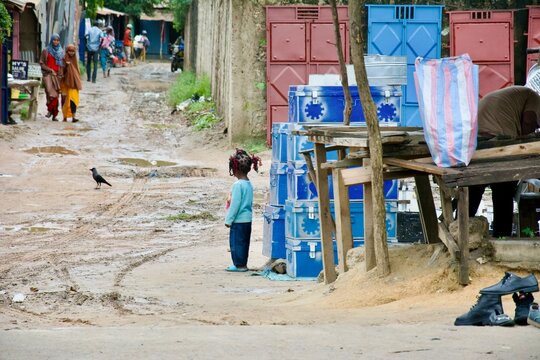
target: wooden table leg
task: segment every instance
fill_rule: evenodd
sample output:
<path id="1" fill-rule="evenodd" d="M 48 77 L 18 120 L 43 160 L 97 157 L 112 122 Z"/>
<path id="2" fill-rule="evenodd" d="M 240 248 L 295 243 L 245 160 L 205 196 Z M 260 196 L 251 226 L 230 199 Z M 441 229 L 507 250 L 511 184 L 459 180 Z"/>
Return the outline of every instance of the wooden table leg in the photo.
<path id="1" fill-rule="evenodd" d="M 336 232 L 335 230 L 338 260 L 338 268 L 340 273 L 344 273 L 349 270 L 346 263 L 346 257 L 347 253 L 353 246 L 352 228 L 351 225 L 349 202 L 348 189 L 344 184 L 341 169 L 333 169 L 333 183 L 335 207 Z"/>
<path id="2" fill-rule="evenodd" d="M 438 236 L 438 221 L 429 179 L 429 175 L 417 175 L 415 176 L 416 190 L 415 188 L 419 209 L 421 222 L 426 243 L 433 244 L 441 241 Z"/>
<path id="3" fill-rule="evenodd" d="M 321 164 L 326 162 L 326 152 L 325 145 L 316 143 L 314 146 L 316 169 L 316 179 L 318 195 L 319 212 L 321 235 L 321 240 L 323 267 L 324 279 L 326 284 L 334 282 L 337 276 L 335 271 L 334 258 L 333 243 L 331 227 L 332 220 L 330 210 L 329 188 L 328 179 L 328 170 L 322 169 Z"/>
<path id="4" fill-rule="evenodd" d="M 459 260 L 459 283 L 462 285 L 468 285 L 469 283 L 469 232 L 469 196 L 467 187 L 458 187 L 458 224 L 459 234 L 458 245 L 460 249 Z"/>
<path id="5" fill-rule="evenodd" d="M 364 212 L 364 241 L 366 268 L 366 272 L 376 267 L 376 257 L 375 253 L 373 213 L 372 186 L 372 182 L 367 183 L 363 184 Z M 363 166 L 369 165 L 369 159 L 363 159 Z"/>
<path id="6" fill-rule="evenodd" d="M 37 117 L 37 99 L 39 88 L 39 86 L 32 86 L 31 95 L 31 99 L 29 107 L 29 114 L 31 119 L 35 121 Z"/>

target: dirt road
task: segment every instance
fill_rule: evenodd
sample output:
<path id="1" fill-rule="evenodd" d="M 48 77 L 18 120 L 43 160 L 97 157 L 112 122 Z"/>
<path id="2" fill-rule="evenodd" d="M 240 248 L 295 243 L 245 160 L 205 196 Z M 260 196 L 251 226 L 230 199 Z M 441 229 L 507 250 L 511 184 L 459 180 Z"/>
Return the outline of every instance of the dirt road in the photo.
<path id="1" fill-rule="evenodd" d="M 540 330 L 530 327 L 502 328 L 459 328 L 452 326 L 454 318 L 469 309 L 479 289 L 499 280 L 502 270 L 484 266 L 473 271 L 474 283 L 465 289 L 457 288 L 444 256 L 428 267 L 433 248 L 423 246 L 393 250 L 393 275 L 386 279 L 375 279 L 358 268 L 340 277 L 335 285 L 328 286 L 311 281 L 274 282 L 251 274 L 230 274 L 222 270 L 231 263 L 227 247 L 228 230 L 223 226 L 224 201 L 233 180 L 227 173 L 228 148 L 219 128 L 204 136 L 191 130 L 179 114 L 172 115 L 165 103 L 166 91 L 175 76 L 168 71 L 168 64 L 153 64 L 115 70 L 110 78 L 87 84 L 81 94 L 80 123 L 53 122 L 45 119 L 43 101 L 37 121 L 0 128 L 0 194 L 0 359 L 84 359 L 107 358 L 136 359 L 234 359 L 306 358 L 429 359 L 436 358 L 493 359 L 540 359 Z M 262 256 L 262 213 L 268 189 L 269 153 L 265 153 L 261 173 L 250 176 L 255 188 L 255 219 L 249 267 L 258 268 L 268 260 Z M 89 169 L 95 167 L 112 185 L 96 190 Z M 180 214 L 206 214 L 198 221 L 172 221 L 166 217 Z M 513 304 L 506 298 L 506 311 L 513 316 Z M 23 302 L 13 302 L 15 294 L 25 295 Z"/>

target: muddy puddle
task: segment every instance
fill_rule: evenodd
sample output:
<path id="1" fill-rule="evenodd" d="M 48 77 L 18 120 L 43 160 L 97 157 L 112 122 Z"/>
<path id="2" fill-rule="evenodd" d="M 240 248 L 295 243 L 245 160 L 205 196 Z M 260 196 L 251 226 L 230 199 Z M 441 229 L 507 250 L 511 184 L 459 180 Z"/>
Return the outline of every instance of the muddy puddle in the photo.
<path id="1" fill-rule="evenodd" d="M 160 167 L 173 166 L 177 164 L 178 163 L 167 161 L 159 160 L 155 160 L 149 161 L 145 159 L 139 158 L 119 158 L 117 159 L 121 164 L 125 165 L 129 165 L 141 167 Z"/>
<path id="2" fill-rule="evenodd" d="M 78 153 L 74 151 L 61 146 L 46 146 L 42 147 L 32 147 L 31 149 L 23 150 L 26 152 L 32 154 L 51 154 L 72 155 L 78 155 Z"/>

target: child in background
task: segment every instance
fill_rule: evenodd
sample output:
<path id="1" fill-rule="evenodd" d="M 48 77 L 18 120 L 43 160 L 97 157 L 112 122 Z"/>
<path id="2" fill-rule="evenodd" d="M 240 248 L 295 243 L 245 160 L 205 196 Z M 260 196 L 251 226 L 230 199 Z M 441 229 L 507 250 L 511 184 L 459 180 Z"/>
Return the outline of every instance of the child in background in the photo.
<path id="1" fill-rule="evenodd" d="M 253 187 L 247 176 L 252 167 L 256 171 L 258 171 L 258 166 L 262 164 L 260 158 L 248 155 L 247 152 L 241 149 L 236 149 L 236 153 L 229 158 L 229 174 L 239 179 L 233 184 L 230 197 L 228 201 L 228 210 L 225 221 L 225 225 L 230 228 L 230 234 L 229 239 L 231 254 L 233 265 L 229 266 L 225 271 L 238 272 L 243 272 L 248 271 L 247 264 L 250 243 L 252 220 Z"/>

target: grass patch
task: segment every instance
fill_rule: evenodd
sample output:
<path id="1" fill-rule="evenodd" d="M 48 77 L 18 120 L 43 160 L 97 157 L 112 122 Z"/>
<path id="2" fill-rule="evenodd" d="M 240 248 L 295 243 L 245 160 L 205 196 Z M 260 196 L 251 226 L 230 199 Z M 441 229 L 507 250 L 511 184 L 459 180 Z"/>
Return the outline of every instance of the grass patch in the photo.
<path id="1" fill-rule="evenodd" d="M 197 78 L 194 73 L 186 71 L 187 72 L 182 72 L 170 89 L 168 95 L 168 101 L 170 106 L 175 106 L 186 100 L 196 97 L 202 97 L 209 98 L 211 95 L 211 84 L 209 78 L 204 75 Z"/>
<path id="2" fill-rule="evenodd" d="M 83 78 L 86 74 L 86 68 L 84 62 L 80 61 L 79 62 L 79 69 L 81 78 Z"/>
<path id="3" fill-rule="evenodd" d="M 215 108 L 215 103 L 212 101 L 203 101 L 201 102 L 195 102 L 189 105 L 186 115 L 188 119 L 192 125 L 197 130 L 202 130 L 211 127 L 222 120 L 222 118 L 216 115 Z"/>
<path id="4" fill-rule="evenodd" d="M 30 102 L 23 102 L 25 103 L 21 104 L 20 111 L 21 119 L 28 119 L 29 115 Z"/>
<path id="5" fill-rule="evenodd" d="M 263 137 L 256 137 L 252 138 L 246 139 L 240 143 L 240 147 L 246 151 L 250 154 L 255 154 L 263 152 L 267 150 L 268 150 L 267 144 L 266 143 L 266 139 Z"/>
<path id="6" fill-rule="evenodd" d="M 197 214 L 191 214 L 183 212 L 175 215 L 170 215 L 163 218 L 164 220 L 177 222 L 180 221 L 188 221 L 205 220 L 209 220 L 214 221 L 218 219 L 212 214 L 208 212 L 205 211 Z"/>

